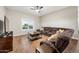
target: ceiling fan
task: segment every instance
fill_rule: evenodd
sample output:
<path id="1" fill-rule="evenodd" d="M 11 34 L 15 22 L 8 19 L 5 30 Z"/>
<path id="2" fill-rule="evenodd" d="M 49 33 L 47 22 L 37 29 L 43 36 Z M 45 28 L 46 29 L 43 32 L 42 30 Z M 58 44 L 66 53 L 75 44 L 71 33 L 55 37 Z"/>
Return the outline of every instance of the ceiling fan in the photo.
<path id="1" fill-rule="evenodd" d="M 32 6 L 30 9 L 35 11 L 39 13 L 40 13 L 41 9 L 43 9 L 43 6 Z"/>

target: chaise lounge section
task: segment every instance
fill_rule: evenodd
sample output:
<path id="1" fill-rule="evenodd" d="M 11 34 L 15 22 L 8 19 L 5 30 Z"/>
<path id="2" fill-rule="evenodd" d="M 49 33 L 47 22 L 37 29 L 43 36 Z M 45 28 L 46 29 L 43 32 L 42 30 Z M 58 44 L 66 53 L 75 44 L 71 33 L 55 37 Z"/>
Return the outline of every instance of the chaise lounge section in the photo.
<path id="1" fill-rule="evenodd" d="M 41 51 L 44 53 L 46 52 L 46 53 L 51 53 L 52 52 L 52 53 L 62 53 L 67 47 L 69 45 L 71 38 L 73 36 L 74 30 L 73 29 L 69 29 L 69 28 L 43 27 L 44 28 L 44 32 L 43 33 L 45 35 L 49 36 L 49 37 L 54 34 L 60 29 L 64 30 L 63 36 L 62 36 L 58 38 L 59 40 L 57 42 L 49 41 L 48 39 L 47 41 L 42 41 L 40 42 L 40 47 L 37 47 L 36 51 L 41 53 Z M 42 50 L 40 51 L 40 50 Z"/>

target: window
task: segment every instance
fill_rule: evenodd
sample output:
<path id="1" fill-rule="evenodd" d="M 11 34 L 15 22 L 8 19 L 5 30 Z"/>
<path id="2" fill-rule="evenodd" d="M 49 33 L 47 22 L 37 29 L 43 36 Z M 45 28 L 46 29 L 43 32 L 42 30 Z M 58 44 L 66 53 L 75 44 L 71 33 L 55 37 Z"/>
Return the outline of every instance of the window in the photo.
<path id="1" fill-rule="evenodd" d="M 22 20 L 22 30 L 33 30 L 34 23 L 33 20 L 25 18 L 23 19 Z"/>
<path id="2" fill-rule="evenodd" d="M 28 29 L 28 24 L 23 24 L 22 27 L 22 29 Z"/>

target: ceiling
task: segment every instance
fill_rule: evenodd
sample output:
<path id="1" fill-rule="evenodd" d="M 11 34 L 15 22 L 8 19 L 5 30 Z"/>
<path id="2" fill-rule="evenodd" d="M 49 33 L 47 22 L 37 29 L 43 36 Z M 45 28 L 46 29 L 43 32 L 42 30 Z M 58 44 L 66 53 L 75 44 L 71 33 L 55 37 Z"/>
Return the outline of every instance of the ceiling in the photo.
<path id="1" fill-rule="evenodd" d="M 62 9 L 67 8 L 67 6 L 43 6 L 43 10 L 42 8 L 40 13 L 38 13 L 35 11 L 30 9 L 31 6 L 6 6 L 6 8 L 17 11 L 23 12 L 24 13 L 28 13 L 33 15 L 42 16 L 48 14 L 52 12 L 52 13 L 58 11 Z"/>

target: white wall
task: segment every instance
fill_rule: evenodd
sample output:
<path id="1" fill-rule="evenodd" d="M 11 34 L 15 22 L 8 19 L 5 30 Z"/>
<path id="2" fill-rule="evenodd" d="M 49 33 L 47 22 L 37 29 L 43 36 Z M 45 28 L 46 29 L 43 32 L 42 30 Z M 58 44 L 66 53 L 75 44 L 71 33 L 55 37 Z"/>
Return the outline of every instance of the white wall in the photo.
<path id="1" fill-rule="evenodd" d="M 78 8 L 78 31 L 79 29 L 79 6 Z"/>
<path id="2" fill-rule="evenodd" d="M 70 28 L 75 30 L 75 33 L 73 34 L 77 35 L 78 34 L 77 30 L 78 32 L 78 28 L 77 15 L 77 7 L 69 7 L 67 8 L 66 8 L 62 10 L 60 10 L 54 13 L 51 13 L 41 17 L 41 26 L 55 27 L 61 27 Z"/>
<path id="3" fill-rule="evenodd" d="M 32 21 L 34 21 L 34 30 L 38 29 L 40 25 L 39 26 L 39 21 L 40 21 L 38 16 L 35 16 L 23 13 L 17 11 L 11 10 L 9 10 L 7 9 L 6 15 L 9 21 L 9 31 L 13 31 L 14 32 L 14 36 L 22 35 L 27 34 L 28 30 L 24 31 L 23 31 L 21 26 L 22 22 L 21 23 L 22 19 L 29 19 L 30 23 Z"/>
<path id="4" fill-rule="evenodd" d="M 77 47 L 75 52 L 79 53 L 79 39 L 78 42 Z M 78 8 L 78 31 L 79 29 L 79 6 Z M 79 38 L 79 32 L 78 34 L 78 40 Z"/>

